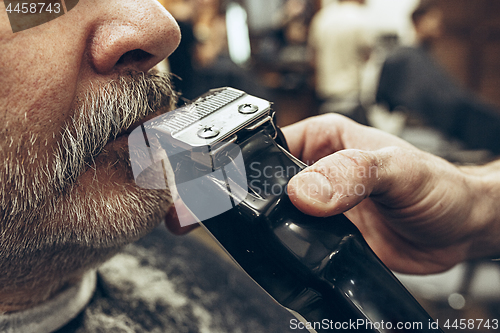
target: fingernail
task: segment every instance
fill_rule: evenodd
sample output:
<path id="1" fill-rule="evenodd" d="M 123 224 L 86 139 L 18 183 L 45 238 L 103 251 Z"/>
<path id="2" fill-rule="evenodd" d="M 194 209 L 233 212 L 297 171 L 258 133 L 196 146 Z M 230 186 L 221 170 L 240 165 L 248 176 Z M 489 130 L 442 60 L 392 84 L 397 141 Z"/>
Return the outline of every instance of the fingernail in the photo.
<path id="1" fill-rule="evenodd" d="M 317 172 L 307 172 L 297 176 L 299 195 L 305 196 L 305 198 L 316 201 L 322 203 L 328 203 L 332 199 L 334 192 L 330 182 L 326 177 L 321 174 Z"/>

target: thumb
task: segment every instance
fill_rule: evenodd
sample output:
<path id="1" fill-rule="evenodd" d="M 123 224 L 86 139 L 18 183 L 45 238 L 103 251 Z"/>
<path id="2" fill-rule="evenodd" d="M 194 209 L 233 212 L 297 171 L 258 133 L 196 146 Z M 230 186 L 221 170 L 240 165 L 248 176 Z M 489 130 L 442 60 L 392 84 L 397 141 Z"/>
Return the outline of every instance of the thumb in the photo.
<path id="1" fill-rule="evenodd" d="M 314 216 L 329 216 L 342 213 L 353 207 L 370 195 L 382 193 L 390 180 L 385 171 L 389 163 L 385 163 L 390 157 L 392 148 L 386 148 L 376 151 L 365 151 L 352 149 L 339 151 L 320 160 L 313 165 L 305 169 L 290 180 L 287 188 L 289 197 L 295 206 L 305 213 Z"/>

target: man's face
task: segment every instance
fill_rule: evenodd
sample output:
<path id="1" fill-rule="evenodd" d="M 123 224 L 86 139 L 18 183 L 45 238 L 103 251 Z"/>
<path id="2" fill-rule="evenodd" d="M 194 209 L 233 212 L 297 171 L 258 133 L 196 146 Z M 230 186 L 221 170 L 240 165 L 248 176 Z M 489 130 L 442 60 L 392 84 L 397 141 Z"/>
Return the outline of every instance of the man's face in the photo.
<path id="1" fill-rule="evenodd" d="M 44 24 L 16 33 L 12 32 L 4 4 L 0 2 L 0 176 L 0 294 L 7 294 L 26 284 L 36 284 L 45 274 L 46 279 L 87 268 L 95 261 L 108 256 L 116 247 L 136 239 L 151 230 L 166 214 L 172 202 L 168 192 L 142 190 L 136 187 L 129 170 L 126 132 L 144 117 L 151 117 L 170 108 L 172 95 L 167 81 L 158 75 L 146 74 L 157 63 L 169 55 L 178 45 L 180 35 L 176 23 L 156 0 L 80 0 L 77 6 L 62 16 Z M 17 286 L 7 283 L 15 279 L 19 282 Z"/>

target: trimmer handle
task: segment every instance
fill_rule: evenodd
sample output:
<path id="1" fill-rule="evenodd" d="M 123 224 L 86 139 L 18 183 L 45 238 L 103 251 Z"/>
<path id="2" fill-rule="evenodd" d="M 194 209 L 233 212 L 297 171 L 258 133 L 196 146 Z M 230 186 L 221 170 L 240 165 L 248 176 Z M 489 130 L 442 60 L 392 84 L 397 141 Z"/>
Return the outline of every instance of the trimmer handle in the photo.
<path id="1" fill-rule="evenodd" d="M 343 214 L 326 218 L 312 217 L 301 212 L 292 204 L 285 190 L 289 180 L 306 166 L 286 152 L 273 138 L 273 128 L 268 127 L 257 132 L 239 144 L 245 163 L 249 192 L 246 198 L 232 210 L 202 222 L 206 228 L 244 270 L 267 292 L 278 302 L 303 320 L 316 325 L 315 332 L 329 332 L 337 329 L 359 332 L 442 332 L 433 320 L 405 288 L 374 254 L 358 230 Z"/>
<path id="2" fill-rule="evenodd" d="M 213 90 L 174 112 L 157 117 L 144 124 L 129 135 L 129 147 L 132 169 L 137 184 L 146 188 L 176 190 L 184 203 L 244 271 L 272 297 L 302 320 L 309 322 L 314 332 L 327 332 L 336 330 L 362 332 L 442 332 L 432 319 L 371 250 L 356 227 L 343 214 L 326 218 L 312 217 L 301 212 L 291 203 L 286 191 L 289 180 L 306 166 L 286 151 L 286 141 L 274 124 L 270 102 L 231 88 Z"/>

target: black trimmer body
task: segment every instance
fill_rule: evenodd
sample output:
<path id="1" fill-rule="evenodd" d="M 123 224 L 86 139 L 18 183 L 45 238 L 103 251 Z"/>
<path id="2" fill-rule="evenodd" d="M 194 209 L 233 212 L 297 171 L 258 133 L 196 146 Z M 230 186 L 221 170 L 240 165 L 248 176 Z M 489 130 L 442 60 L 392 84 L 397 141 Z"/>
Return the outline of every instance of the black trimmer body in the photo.
<path id="1" fill-rule="evenodd" d="M 291 202 L 285 190 L 289 180 L 307 166 L 288 153 L 285 140 L 274 123 L 274 115 L 269 102 L 230 88 L 223 88 L 209 92 L 181 110 L 155 119 L 141 128 L 150 150 L 154 146 L 163 148 L 169 161 L 161 160 L 162 171 L 184 203 L 208 231 L 244 271 L 277 302 L 289 310 L 313 332 L 349 331 L 356 332 L 442 332 L 440 328 L 405 288 L 374 254 L 356 227 L 343 214 L 325 218 L 309 216 L 298 210 Z"/>

